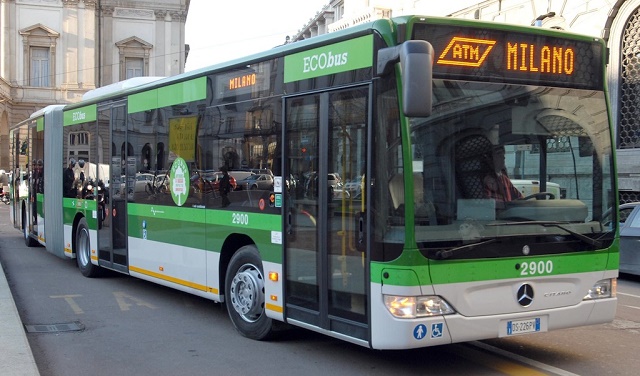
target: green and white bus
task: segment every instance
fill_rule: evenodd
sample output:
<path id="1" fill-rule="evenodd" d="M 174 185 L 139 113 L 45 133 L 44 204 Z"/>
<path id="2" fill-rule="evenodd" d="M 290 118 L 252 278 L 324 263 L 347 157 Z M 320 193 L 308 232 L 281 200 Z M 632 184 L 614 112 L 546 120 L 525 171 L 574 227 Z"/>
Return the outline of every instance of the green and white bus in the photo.
<path id="1" fill-rule="evenodd" d="M 14 194 L 13 220 L 29 245 L 40 243 L 57 256 L 75 258 L 83 275 L 94 278 L 107 268 L 226 304 L 232 323 L 243 336 L 265 340 L 279 321 L 375 349 L 407 349 L 610 322 L 615 316 L 618 267 L 617 220 L 605 219 L 604 213 L 618 204 L 611 120 L 605 81 L 606 49 L 603 40 L 552 30 L 447 18 L 408 16 L 371 23 L 275 48 L 262 54 L 138 85 L 127 81 L 88 93 L 80 103 L 46 109 L 11 130 L 15 187 L 25 184 L 24 195 Z M 221 171 L 259 171 L 270 184 L 251 189 L 239 180 L 224 201 L 220 191 Z M 507 176 L 527 184 L 530 197 L 514 192 L 507 200 L 491 194 L 492 187 Z M 504 166 L 498 169 L 493 155 L 497 149 L 504 154 Z"/>

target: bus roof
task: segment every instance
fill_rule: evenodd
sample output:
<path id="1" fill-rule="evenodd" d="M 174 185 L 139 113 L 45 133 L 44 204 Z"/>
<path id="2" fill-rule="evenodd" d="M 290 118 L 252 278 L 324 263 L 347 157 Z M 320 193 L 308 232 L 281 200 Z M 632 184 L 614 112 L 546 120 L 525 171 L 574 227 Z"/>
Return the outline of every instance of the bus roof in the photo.
<path id="1" fill-rule="evenodd" d="M 341 30 L 317 36 L 304 40 L 274 47 L 265 51 L 190 71 L 169 77 L 142 77 L 123 81 L 99 88 L 85 94 L 81 102 L 69 104 L 65 110 L 70 110 L 120 96 L 126 96 L 154 88 L 186 81 L 226 69 L 244 67 L 250 64 L 272 58 L 281 57 L 302 51 L 345 40 L 378 31 L 390 46 L 408 39 L 408 35 L 399 35 L 407 29 L 398 25 L 412 25 L 417 22 L 421 23 L 464 26 L 509 31 L 517 31 L 541 35 L 564 37 L 581 40 L 596 40 L 600 38 L 581 35 L 559 30 L 528 26 L 448 17 L 440 17 L 413 15 L 406 15 L 387 19 L 380 19 Z"/>
<path id="2" fill-rule="evenodd" d="M 89 91 L 85 93 L 82 98 L 84 102 L 93 99 L 97 99 L 101 97 L 106 96 L 110 94 L 139 86 L 149 83 L 157 81 L 165 77 L 144 76 L 142 77 L 136 77 L 128 79 L 104 86 Z"/>
<path id="3" fill-rule="evenodd" d="M 60 109 L 66 106 L 64 105 L 50 105 L 38 110 L 30 115 L 29 119 L 33 119 L 41 116 L 56 109 Z"/>

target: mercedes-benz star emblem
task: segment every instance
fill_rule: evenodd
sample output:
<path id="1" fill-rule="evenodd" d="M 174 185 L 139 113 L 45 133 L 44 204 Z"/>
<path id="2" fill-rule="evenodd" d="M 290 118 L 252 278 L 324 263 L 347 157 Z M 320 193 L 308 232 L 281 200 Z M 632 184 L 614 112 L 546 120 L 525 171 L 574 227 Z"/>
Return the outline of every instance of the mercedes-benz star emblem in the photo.
<path id="1" fill-rule="evenodd" d="M 533 301 L 534 296 L 534 292 L 532 286 L 528 284 L 524 284 L 518 289 L 517 296 L 517 300 L 520 305 L 524 307 L 528 307 Z"/>

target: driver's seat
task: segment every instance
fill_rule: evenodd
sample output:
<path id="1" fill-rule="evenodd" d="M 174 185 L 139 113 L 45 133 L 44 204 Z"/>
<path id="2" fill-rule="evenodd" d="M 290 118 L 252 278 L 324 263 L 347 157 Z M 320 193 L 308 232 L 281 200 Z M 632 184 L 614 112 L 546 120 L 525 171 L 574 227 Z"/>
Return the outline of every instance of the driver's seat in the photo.
<path id="1" fill-rule="evenodd" d="M 483 180 L 485 176 L 493 170 L 490 164 L 493 146 L 486 136 L 479 134 L 475 134 L 464 137 L 455 143 L 455 175 L 458 188 L 463 198 L 468 199 L 480 199 L 487 198 L 487 195 Z"/>

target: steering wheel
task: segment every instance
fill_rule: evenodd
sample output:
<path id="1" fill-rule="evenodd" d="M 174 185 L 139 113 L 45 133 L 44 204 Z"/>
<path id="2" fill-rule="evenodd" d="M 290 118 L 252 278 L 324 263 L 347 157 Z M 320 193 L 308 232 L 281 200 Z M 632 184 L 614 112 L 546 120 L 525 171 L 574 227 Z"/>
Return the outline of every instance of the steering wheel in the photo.
<path id="1" fill-rule="evenodd" d="M 534 198 L 538 200 L 543 199 L 547 199 L 544 197 L 549 197 L 549 199 L 555 199 L 555 194 L 554 194 L 550 192 L 538 192 L 522 198 L 519 200 L 529 200 Z"/>

